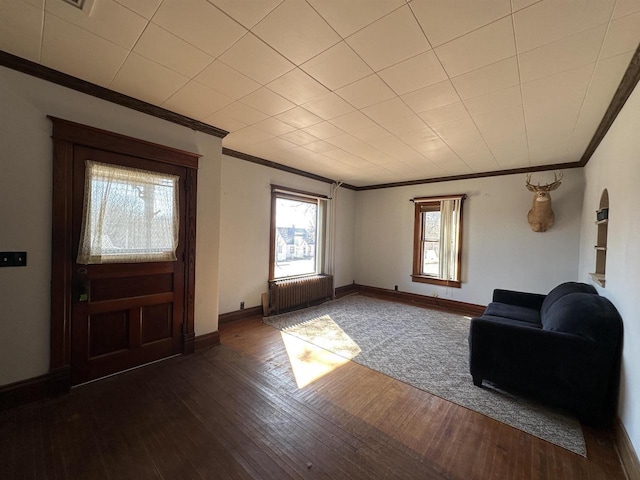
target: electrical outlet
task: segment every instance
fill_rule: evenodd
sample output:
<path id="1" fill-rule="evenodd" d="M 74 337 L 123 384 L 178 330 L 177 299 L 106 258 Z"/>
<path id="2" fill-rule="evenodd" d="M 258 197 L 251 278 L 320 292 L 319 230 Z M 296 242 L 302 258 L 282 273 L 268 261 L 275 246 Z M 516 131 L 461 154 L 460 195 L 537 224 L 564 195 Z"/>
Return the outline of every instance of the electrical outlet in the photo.
<path id="1" fill-rule="evenodd" d="M 394 290 L 397 291 L 398 291 L 398 285 L 395 285 Z"/>
<path id="2" fill-rule="evenodd" d="M 241 310 L 244 309 L 245 305 L 245 302 L 243 301 L 241 302 L 240 303 L 240 308 Z"/>

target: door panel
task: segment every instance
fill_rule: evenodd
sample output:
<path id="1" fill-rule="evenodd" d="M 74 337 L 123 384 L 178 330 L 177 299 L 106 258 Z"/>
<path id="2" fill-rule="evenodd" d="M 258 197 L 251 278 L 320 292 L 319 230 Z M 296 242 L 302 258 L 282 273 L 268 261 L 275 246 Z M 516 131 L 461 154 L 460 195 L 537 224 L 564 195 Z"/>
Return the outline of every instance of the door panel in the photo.
<path id="1" fill-rule="evenodd" d="M 182 352 L 183 342 L 185 265 L 184 260 L 185 230 L 185 188 L 186 168 L 75 145 L 73 153 L 73 197 L 72 232 L 73 255 L 72 272 L 71 353 L 72 384 L 77 384 Z M 82 265 L 75 262 L 79 245 L 84 202 L 85 164 L 87 160 L 142 169 L 180 176 L 178 189 L 180 224 L 177 261 L 163 262 Z"/>

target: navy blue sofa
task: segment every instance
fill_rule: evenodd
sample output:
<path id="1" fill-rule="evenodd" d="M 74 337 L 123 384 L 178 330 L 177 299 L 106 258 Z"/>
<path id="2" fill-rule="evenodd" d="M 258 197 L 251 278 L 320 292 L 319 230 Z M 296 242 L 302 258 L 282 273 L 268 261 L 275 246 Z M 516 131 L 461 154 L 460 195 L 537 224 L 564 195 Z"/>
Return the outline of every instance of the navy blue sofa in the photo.
<path id="1" fill-rule="evenodd" d="M 598 294 L 594 286 L 576 282 L 567 282 L 556 287 L 547 295 L 494 289 L 493 302 L 488 305 L 482 316 L 471 320 L 469 337 L 470 357 L 470 371 L 475 385 L 482 386 L 483 380 L 517 391 L 574 412 L 582 422 L 594 425 L 607 425 L 615 414 L 618 394 L 622 343 L 622 319 L 611 302 Z"/>

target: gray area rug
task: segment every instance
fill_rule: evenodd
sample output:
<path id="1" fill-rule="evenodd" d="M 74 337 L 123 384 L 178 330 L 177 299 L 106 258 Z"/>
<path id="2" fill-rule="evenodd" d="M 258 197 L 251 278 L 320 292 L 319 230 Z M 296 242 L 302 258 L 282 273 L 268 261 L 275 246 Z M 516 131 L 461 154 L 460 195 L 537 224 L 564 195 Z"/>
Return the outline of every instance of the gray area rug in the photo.
<path id="1" fill-rule="evenodd" d="M 469 374 L 467 338 L 470 320 L 462 316 L 356 295 L 352 295 L 310 308 L 276 316 L 266 317 L 264 322 L 287 333 L 435 395 L 485 415 L 586 457 L 586 449 L 580 423 L 574 417 L 519 396 L 510 394 L 484 381 L 483 388 L 475 387 Z"/>

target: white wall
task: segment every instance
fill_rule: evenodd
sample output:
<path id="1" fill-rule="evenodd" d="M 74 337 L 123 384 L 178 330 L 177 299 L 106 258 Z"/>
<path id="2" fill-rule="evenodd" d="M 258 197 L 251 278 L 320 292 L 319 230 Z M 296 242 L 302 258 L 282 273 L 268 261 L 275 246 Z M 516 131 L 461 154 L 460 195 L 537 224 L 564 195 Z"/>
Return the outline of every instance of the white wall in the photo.
<path id="1" fill-rule="evenodd" d="M 582 233 L 579 274 L 582 281 L 588 281 L 589 275 L 595 268 L 595 253 L 593 247 L 596 239 L 595 212 L 598 208 L 603 188 L 608 190 L 610 208 L 608 230 L 608 241 L 605 288 L 598 287 L 600 293 L 610 299 L 616 306 L 624 320 L 624 343 L 619 415 L 636 451 L 640 451 L 640 299 L 640 219 L 638 208 L 637 193 L 640 180 L 640 87 L 636 87 L 609 131 L 585 168 L 586 186 L 582 219 Z"/>
<path id="2" fill-rule="evenodd" d="M 28 267 L 0 269 L 0 386 L 47 373 L 49 366 L 51 229 L 52 163 L 51 123 L 45 116 L 50 115 L 165 145 L 202 154 L 199 173 L 197 232 L 196 246 L 197 250 L 196 335 L 217 330 L 217 315 L 218 243 L 221 140 L 159 119 L 82 94 L 0 66 L 0 251 L 28 251 Z"/>
<path id="3" fill-rule="evenodd" d="M 225 313 L 240 310 L 240 302 L 245 302 L 245 309 L 261 305 L 261 294 L 267 291 L 269 267 L 269 250 L 271 195 L 270 185 L 274 184 L 326 195 L 330 195 L 330 184 L 223 155 L 222 168 L 222 184 L 220 237 L 220 312 Z M 353 283 L 353 224 L 355 191 L 340 189 L 338 196 L 338 211 L 336 225 L 337 235 L 335 285 L 340 286 Z"/>
<path id="4" fill-rule="evenodd" d="M 493 288 L 507 288 L 524 291 L 546 293 L 558 283 L 577 279 L 578 254 L 583 183 L 581 169 L 566 170 L 560 188 L 551 194 L 557 224 L 543 234 L 531 231 L 526 218 L 534 195 L 525 188 L 525 175 L 510 175 L 358 192 L 356 211 L 356 283 L 390 289 L 396 285 L 402 291 L 485 305 L 490 303 Z M 464 193 L 468 196 L 463 205 L 463 231 L 462 288 L 452 288 L 412 282 L 414 204 L 409 201 L 414 197 Z M 550 171 L 533 175 L 533 182 L 546 183 L 554 178 Z"/>

